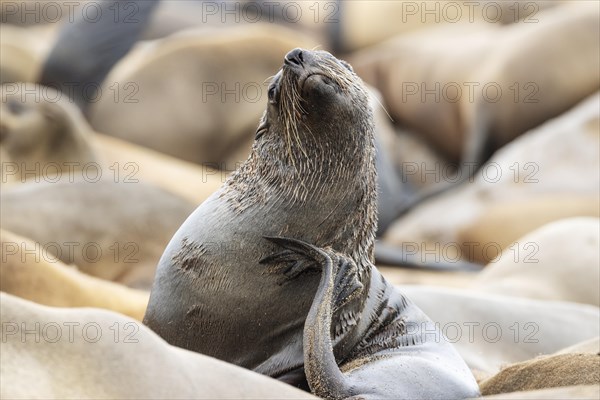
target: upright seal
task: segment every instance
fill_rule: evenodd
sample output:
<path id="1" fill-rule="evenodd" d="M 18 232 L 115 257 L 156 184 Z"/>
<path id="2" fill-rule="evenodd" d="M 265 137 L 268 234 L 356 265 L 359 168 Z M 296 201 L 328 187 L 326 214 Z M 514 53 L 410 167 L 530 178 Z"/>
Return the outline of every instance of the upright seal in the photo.
<path id="1" fill-rule="evenodd" d="M 295 49 L 286 55 L 283 68 L 274 78 L 269 89 L 269 104 L 257 130 L 256 139 L 248 160 L 208 199 L 191 215 L 174 236 L 160 260 L 144 323 L 172 344 L 219 358 L 304 388 L 308 386 L 318 395 L 332 398 L 349 395 L 395 398 L 411 395 L 427 398 L 462 398 L 478 395 L 477 385 L 464 362 L 427 317 L 383 278 L 372 264 L 376 219 L 376 179 L 373 117 L 366 90 L 349 65 L 326 52 Z M 329 316 L 331 338 L 319 336 L 309 344 L 304 339 L 305 323 L 319 284 L 322 267 L 308 268 L 315 261 L 303 255 L 304 242 L 342 256 L 353 272 L 349 277 L 335 282 L 335 307 Z M 336 380 L 331 378 L 332 368 L 320 369 L 307 380 L 304 371 L 305 352 L 313 352 L 315 358 L 332 356 L 306 345 L 329 339 L 334 360 L 345 372 L 359 368 L 362 384 L 356 386 L 357 393 L 334 387 Z M 292 237 L 303 248 L 281 250 L 280 244 L 266 237 Z M 344 387 L 352 386 L 352 371 L 349 380 Z"/>

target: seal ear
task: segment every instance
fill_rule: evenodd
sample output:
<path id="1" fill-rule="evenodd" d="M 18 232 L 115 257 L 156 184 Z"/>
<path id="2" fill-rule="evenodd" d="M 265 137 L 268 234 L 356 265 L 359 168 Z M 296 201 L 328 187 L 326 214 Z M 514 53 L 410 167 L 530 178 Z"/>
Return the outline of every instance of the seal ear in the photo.
<path id="1" fill-rule="evenodd" d="M 266 115 L 266 111 L 265 111 L 262 116 L 260 120 L 259 125 L 255 133 L 255 140 L 260 138 L 265 133 L 268 131 L 268 127 Z"/>
<path id="2" fill-rule="evenodd" d="M 350 72 L 354 72 L 352 66 L 347 62 L 343 60 L 339 60 L 342 65 L 347 68 Z"/>

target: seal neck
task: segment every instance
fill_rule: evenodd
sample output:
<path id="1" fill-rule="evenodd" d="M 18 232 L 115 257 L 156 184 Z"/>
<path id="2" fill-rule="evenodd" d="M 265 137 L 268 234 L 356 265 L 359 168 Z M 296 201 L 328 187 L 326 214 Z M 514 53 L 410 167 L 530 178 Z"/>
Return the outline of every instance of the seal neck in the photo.
<path id="1" fill-rule="evenodd" d="M 361 271 L 367 271 L 367 265 L 373 261 L 373 247 L 376 225 L 376 198 L 377 194 L 374 139 L 372 123 L 351 132 L 345 132 L 343 139 L 333 140 L 331 132 L 319 135 L 303 132 L 302 149 L 295 147 L 290 148 L 284 137 L 276 132 L 270 132 L 269 138 L 261 138 L 255 142 L 250 156 L 230 178 L 226 184 L 228 195 L 240 210 L 258 203 L 264 210 L 277 204 L 295 214 L 315 215 L 320 213 L 324 218 L 317 223 L 319 232 L 326 232 L 323 243 L 313 243 L 319 246 L 330 246 L 337 251 L 353 258 Z"/>

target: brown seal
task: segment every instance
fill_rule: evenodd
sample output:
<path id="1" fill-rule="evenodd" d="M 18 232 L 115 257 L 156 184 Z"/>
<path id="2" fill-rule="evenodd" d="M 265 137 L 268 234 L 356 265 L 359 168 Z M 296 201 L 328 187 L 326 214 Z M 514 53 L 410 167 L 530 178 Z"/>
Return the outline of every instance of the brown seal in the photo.
<path id="1" fill-rule="evenodd" d="M 473 169 L 488 160 L 495 151 L 529 130 L 565 112 L 596 91 L 600 85 L 599 68 L 599 28 L 598 7 L 588 2 L 573 2 L 576 4 L 562 4 L 537 14 L 538 23 L 520 23 L 497 27 L 483 23 L 456 24 L 397 37 L 354 55 L 352 61 L 356 70 L 366 81 L 379 89 L 392 116 L 400 125 L 412 128 L 445 157 L 455 163 L 473 163 Z"/>
<path id="2" fill-rule="evenodd" d="M 0 230 L 0 255 L 2 262 L 0 269 L 0 290 L 5 293 L 13 295 L 41 304 L 58 307 L 92 307 L 108 309 L 131 317 L 139 320 L 143 318 L 149 295 L 147 291 L 138 290 L 126 287 L 120 284 L 93 277 L 81 272 L 76 268 L 65 264 L 57 259 L 40 244 L 8 231 Z"/>
<path id="3" fill-rule="evenodd" d="M 95 175 L 99 167 L 98 156 L 92 144 L 92 131 L 78 108 L 68 100 L 66 96 L 49 87 L 28 83 L 11 83 L 0 86 L 2 100 L 0 107 L 2 116 L 0 120 L 0 149 L 8 161 L 3 164 L 3 182 L 22 181 L 41 175 L 51 175 L 51 179 L 57 179 L 61 176 L 72 174 L 74 170 L 84 170 Z"/>
<path id="4" fill-rule="evenodd" d="M 209 34 L 200 29 L 179 33 L 156 41 L 151 45 L 136 47 L 111 70 L 102 89 L 103 95 L 89 107 L 90 123 L 95 130 L 188 161 L 231 171 L 247 158 L 252 142 L 254 130 L 263 110 L 262 104 L 267 92 L 265 78 L 279 67 L 281 59 L 290 48 L 299 43 L 310 48 L 317 43 L 283 27 L 255 24 L 222 31 L 217 30 Z M 120 89 L 118 102 L 114 98 L 115 88 Z"/>
<path id="5" fill-rule="evenodd" d="M 97 277 L 121 283 L 131 287 L 147 289 L 151 286 L 156 264 L 168 240 L 193 209 L 193 204 L 170 192 L 143 182 L 116 182 L 105 174 L 104 178 L 94 182 L 84 177 L 77 177 L 70 183 L 66 176 L 58 182 L 44 181 L 14 185 L 0 193 L 2 228 L 38 243 L 45 254 L 51 255 L 66 264 L 75 264 L 81 271 Z"/>
<path id="6" fill-rule="evenodd" d="M 160 261 L 144 321 L 148 326 L 172 344 L 219 358 L 304 388 L 310 387 L 317 395 L 329 397 L 360 395 L 397 398 L 412 394 L 427 398 L 463 398 L 478 395 L 477 385 L 466 365 L 448 342 L 408 330 L 408 325 L 437 332 L 432 322 L 413 304 L 384 279 L 372 264 L 377 200 L 373 114 L 366 89 L 347 63 L 338 60 L 326 52 L 295 49 L 286 55 L 283 67 L 270 84 L 268 107 L 260 123 L 250 157 L 223 185 L 192 214 L 173 237 Z M 332 337 L 320 335 L 307 343 L 305 324 L 323 272 L 330 282 L 331 268 L 309 268 L 312 261 L 294 249 L 281 250 L 280 244 L 266 239 L 283 236 L 333 252 L 344 260 L 352 273 L 335 283 L 336 308 L 323 317 L 330 320 Z M 306 378 L 304 371 L 306 353 L 312 353 L 329 367 Z M 343 387 L 335 387 L 337 363 L 349 374 Z M 310 345 L 315 342 L 332 346 L 328 353 L 321 353 Z"/>
<path id="7" fill-rule="evenodd" d="M 93 308 L 60 308 L 41 305 L 0 291 L 0 323 L 3 327 L 2 360 L 2 396 L 8 398 L 33 399 L 37 398 L 58 399 L 81 397 L 78 393 L 85 393 L 85 398 L 136 399 L 162 398 L 167 399 L 227 399 L 248 400 L 261 399 L 284 400 L 318 400 L 309 394 L 274 380 L 212 358 L 171 346 L 137 321 L 114 312 Z M 48 365 L 52 365 L 52 379 L 48 379 Z M 144 371 L 140 371 L 139 365 L 144 365 Z"/>

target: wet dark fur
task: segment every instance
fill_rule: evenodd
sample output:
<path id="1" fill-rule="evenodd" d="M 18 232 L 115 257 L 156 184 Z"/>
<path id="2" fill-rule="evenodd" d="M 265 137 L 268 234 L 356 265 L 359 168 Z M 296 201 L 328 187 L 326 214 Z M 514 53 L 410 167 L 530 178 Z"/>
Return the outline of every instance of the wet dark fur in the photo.
<path id="1" fill-rule="evenodd" d="M 325 197 L 335 203 L 335 207 L 348 209 L 346 203 L 350 191 L 355 198 L 346 220 L 347 226 L 329 227 L 326 220 L 320 221 L 319 228 L 325 231 L 338 231 L 330 244 L 335 245 L 340 242 L 339 250 L 348 251 L 357 260 L 371 261 L 373 257 L 374 229 L 376 222 L 376 170 L 374 166 L 374 126 L 367 93 L 360 80 L 353 72 L 326 52 L 314 52 L 319 56 L 315 70 L 307 73 L 317 73 L 332 81 L 338 94 L 347 100 L 347 104 L 332 103 L 325 106 L 319 102 L 311 104 L 301 98 L 297 73 L 285 68 L 274 77 L 270 88 L 273 98 L 259 125 L 255 142 L 248 160 L 237 170 L 225 184 L 220 194 L 240 215 L 246 207 L 260 205 L 268 213 L 275 203 L 284 203 L 291 208 Z"/>
<path id="2" fill-rule="evenodd" d="M 373 117 L 366 90 L 348 65 L 325 52 L 295 49 L 287 55 L 282 69 L 273 79 L 269 89 L 269 104 L 257 130 L 256 138 L 250 157 L 227 181 L 221 189 L 203 203 L 188 219 L 174 236 L 160 261 L 144 322 L 170 343 L 219 358 L 307 389 L 304 372 L 303 337 L 304 325 L 319 284 L 319 268 L 301 268 L 306 259 L 299 259 L 294 252 L 285 252 L 264 237 L 290 237 L 342 254 L 353 261 L 358 290 L 344 291 L 353 286 L 341 278 L 337 285 L 338 306 L 332 313 L 330 332 L 335 358 L 339 363 L 354 361 L 353 357 L 370 354 L 377 343 L 388 343 L 378 334 L 393 336 L 399 332 L 382 330 L 393 327 L 385 321 L 396 321 L 408 303 L 381 276 L 372 264 L 376 221 L 376 177 Z M 439 355 L 448 355 L 459 371 L 467 368 L 456 354 L 444 346 Z M 422 321 L 425 316 L 410 302 L 410 321 Z M 378 385 L 375 371 L 368 385 Z"/>

